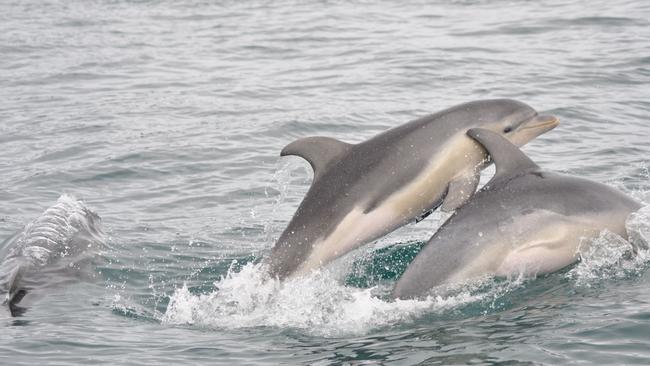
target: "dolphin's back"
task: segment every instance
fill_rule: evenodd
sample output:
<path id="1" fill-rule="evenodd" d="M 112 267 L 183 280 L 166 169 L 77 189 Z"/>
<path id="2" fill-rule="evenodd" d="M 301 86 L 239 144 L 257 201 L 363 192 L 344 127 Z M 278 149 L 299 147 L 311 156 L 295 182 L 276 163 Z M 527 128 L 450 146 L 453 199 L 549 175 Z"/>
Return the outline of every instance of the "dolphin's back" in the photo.
<path id="1" fill-rule="evenodd" d="M 477 194 L 479 201 L 473 204 L 475 210 L 487 207 L 500 207 L 504 215 L 524 211 L 531 208 L 548 210 L 565 216 L 595 214 L 601 212 L 631 212 L 640 208 L 639 203 L 616 189 L 601 183 L 578 177 L 540 171 L 534 171 L 516 178 L 499 188 Z M 472 206 L 462 211 L 471 214 Z M 494 214 L 495 210 L 490 211 Z"/>

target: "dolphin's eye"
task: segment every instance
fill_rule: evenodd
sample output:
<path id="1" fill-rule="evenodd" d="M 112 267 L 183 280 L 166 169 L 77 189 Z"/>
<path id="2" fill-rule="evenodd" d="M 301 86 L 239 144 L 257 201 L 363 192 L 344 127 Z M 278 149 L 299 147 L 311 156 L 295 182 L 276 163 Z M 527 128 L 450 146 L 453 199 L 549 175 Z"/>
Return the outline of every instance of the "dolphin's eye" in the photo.
<path id="1" fill-rule="evenodd" d="M 512 127 L 509 126 L 507 127 L 503 130 L 504 133 L 508 133 L 512 131 Z"/>

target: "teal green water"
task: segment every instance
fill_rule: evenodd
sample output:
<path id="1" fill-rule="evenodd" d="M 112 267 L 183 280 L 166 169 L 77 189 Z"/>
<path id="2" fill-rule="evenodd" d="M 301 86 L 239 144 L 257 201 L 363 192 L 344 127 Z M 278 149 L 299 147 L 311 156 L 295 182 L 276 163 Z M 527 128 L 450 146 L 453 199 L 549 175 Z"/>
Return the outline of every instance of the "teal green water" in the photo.
<path id="1" fill-rule="evenodd" d="M 308 165 L 296 158 L 279 158 L 280 148 L 299 137 L 321 134 L 354 143 L 406 121 L 465 101 L 498 97 L 516 98 L 562 119 L 561 126 L 526 145 L 524 150 L 542 167 L 607 183 L 644 202 L 650 201 L 650 124 L 650 5 L 645 1 L 414 1 L 404 2 L 250 1 L 0 1 L 0 238 L 8 238 L 67 193 L 78 197 L 101 216 L 108 243 L 88 275 L 75 283 L 44 289 L 22 317 L 2 320 L 0 364 L 22 364 L 270 364 L 649 364 L 650 276 L 646 251 L 631 259 L 625 254 L 621 240 L 604 232 L 582 262 L 555 274 L 533 279 L 487 280 L 460 288 L 448 296 L 416 301 L 387 302 L 386 295 L 408 263 L 446 217 L 438 212 L 418 224 L 409 225 L 341 259 L 318 274 L 282 284 L 260 281 L 259 260 L 269 251 L 305 193 L 311 179 Z M 634 240 L 650 237 L 650 213 L 646 208 L 627 223 Z"/>

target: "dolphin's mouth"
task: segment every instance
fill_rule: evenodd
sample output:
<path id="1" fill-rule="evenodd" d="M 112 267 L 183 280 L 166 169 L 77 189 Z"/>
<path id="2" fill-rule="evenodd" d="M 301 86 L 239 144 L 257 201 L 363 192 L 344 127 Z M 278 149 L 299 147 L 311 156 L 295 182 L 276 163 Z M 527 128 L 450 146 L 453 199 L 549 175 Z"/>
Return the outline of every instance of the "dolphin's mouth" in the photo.
<path id="1" fill-rule="evenodd" d="M 541 129 L 545 132 L 550 130 L 554 128 L 559 124 L 560 120 L 556 116 L 550 115 L 536 115 L 524 123 L 524 124 L 520 130 L 536 129 Z"/>

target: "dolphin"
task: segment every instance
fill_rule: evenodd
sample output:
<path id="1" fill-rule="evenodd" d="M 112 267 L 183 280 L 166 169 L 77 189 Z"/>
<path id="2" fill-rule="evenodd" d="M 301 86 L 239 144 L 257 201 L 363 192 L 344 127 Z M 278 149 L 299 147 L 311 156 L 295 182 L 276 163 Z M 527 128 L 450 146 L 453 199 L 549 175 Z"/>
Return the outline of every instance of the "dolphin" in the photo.
<path id="1" fill-rule="evenodd" d="M 466 202 L 476 189 L 480 176 L 478 165 L 485 159 L 485 151 L 465 133 L 469 128 L 479 127 L 489 129 L 501 134 L 517 145 L 521 145 L 557 126 L 558 120 L 555 116 L 540 115 L 531 107 L 521 102 L 505 99 L 471 101 L 387 130 L 366 141 L 356 144 L 349 144 L 329 137 L 306 137 L 290 143 L 281 152 L 281 156 L 293 155 L 302 157 L 310 163 L 314 172 L 312 184 L 290 222 L 272 249 L 267 261 L 271 275 L 281 279 L 294 274 L 302 274 L 319 267 L 366 243 L 376 239 L 411 221 L 419 221 L 440 205 L 446 211 L 451 211 Z"/>
<path id="2" fill-rule="evenodd" d="M 65 282 L 65 276 L 76 275 L 80 263 L 94 255 L 104 244 L 100 220 L 99 216 L 84 206 L 82 202 L 64 194 L 56 202 L 22 230 L 6 240 L 0 252 L 0 299 L 3 309 L 11 316 L 22 315 L 26 308 L 18 305 L 30 290 L 47 286 L 57 282 Z"/>
<path id="3" fill-rule="evenodd" d="M 485 148 L 496 165 L 496 172 L 492 179 L 464 205 L 446 220 L 407 268 L 396 284 L 392 292 L 392 298 L 412 298 L 425 295 L 434 287 L 450 285 L 485 276 L 507 277 L 514 275 L 530 276 L 554 272 L 573 263 L 579 259 L 578 249 L 584 239 L 596 237 L 605 229 L 627 238 L 625 223 L 627 216 L 641 207 L 639 203 L 607 185 L 580 178 L 543 171 L 518 148 L 500 135 L 486 129 L 470 129 L 467 133 Z"/>

